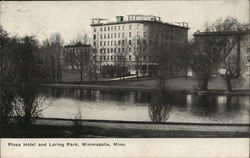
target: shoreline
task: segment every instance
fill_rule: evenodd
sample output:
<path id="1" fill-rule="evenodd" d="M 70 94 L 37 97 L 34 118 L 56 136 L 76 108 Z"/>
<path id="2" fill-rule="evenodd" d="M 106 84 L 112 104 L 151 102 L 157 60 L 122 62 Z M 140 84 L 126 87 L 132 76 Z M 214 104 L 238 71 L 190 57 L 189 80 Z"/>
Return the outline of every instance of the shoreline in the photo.
<path id="1" fill-rule="evenodd" d="M 102 90 L 112 90 L 131 91 L 151 92 L 154 88 L 155 87 L 138 87 L 126 86 L 108 85 L 90 84 L 68 84 L 62 83 L 64 84 L 46 84 L 42 85 L 48 88 L 72 88 L 83 89 Z M 213 89 L 206 91 L 199 91 L 192 89 L 176 89 L 172 88 L 168 90 L 170 91 L 170 92 L 186 94 L 196 94 L 200 95 L 213 94 L 217 94 L 236 95 L 250 95 L 250 89 L 239 89 L 233 90 L 230 92 L 226 90 L 220 89 Z"/>
<path id="2" fill-rule="evenodd" d="M 113 137 L 124 138 L 173 138 L 171 137 L 180 138 L 220 138 L 224 137 L 229 138 L 244 138 L 249 137 L 250 124 L 236 124 L 200 123 L 193 123 L 171 122 L 155 123 L 151 122 L 129 121 L 103 120 L 81 120 L 53 118 L 32 118 L 32 125 L 27 129 L 12 130 L 14 126 L 4 130 L 3 136 L 8 137 L 41 137 L 45 138 L 50 137 L 59 137 L 64 138 L 73 137 L 77 138 L 84 137 L 89 137 L 94 138 L 98 137 L 111 138 Z M 17 121 L 13 118 L 13 125 Z"/>

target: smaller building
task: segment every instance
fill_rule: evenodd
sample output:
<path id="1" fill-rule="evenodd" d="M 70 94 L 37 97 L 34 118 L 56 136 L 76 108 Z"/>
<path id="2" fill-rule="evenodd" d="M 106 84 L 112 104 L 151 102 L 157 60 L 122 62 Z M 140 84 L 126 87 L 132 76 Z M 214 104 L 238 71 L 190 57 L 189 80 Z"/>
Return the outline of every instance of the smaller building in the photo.
<path id="1" fill-rule="evenodd" d="M 230 37 L 234 37 L 234 39 L 236 39 L 234 44 L 230 52 L 230 53 L 226 59 L 230 57 L 234 59 L 236 67 L 239 69 L 241 69 L 241 73 L 239 74 L 244 80 L 243 86 L 249 88 L 250 86 L 249 79 L 250 81 L 250 30 L 246 30 L 242 31 L 238 31 L 218 32 L 198 32 L 194 33 L 194 37 L 197 38 L 202 38 L 210 36 L 215 36 L 226 37 L 224 36 Z M 218 71 L 221 75 L 225 74 L 226 70 L 224 65 L 222 63 L 221 66 Z"/>
<path id="2" fill-rule="evenodd" d="M 87 44 L 83 44 L 80 42 L 78 42 L 78 43 L 70 45 L 68 45 L 64 46 L 63 55 L 63 61 L 64 69 L 69 70 L 79 70 L 81 69 L 81 65 L 84 66 L 88 63 L 91 62 L 93 57 L 91 51 L 91 45 Z"/>

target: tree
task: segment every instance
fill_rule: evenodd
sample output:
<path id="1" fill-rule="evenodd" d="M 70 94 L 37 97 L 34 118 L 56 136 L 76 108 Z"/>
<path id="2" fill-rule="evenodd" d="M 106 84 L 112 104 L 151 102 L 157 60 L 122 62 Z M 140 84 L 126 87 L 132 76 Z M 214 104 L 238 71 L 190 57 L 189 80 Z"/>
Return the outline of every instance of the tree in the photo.
<path id="1" fill-rule="evenodd" d="M 142 71 L 142 65 L 143 59 L 145 59 L 145 57 L 144 57 L 146 52 L 145 53 L 146 47 L 146 40 L 142 38 L 138 37 L 137 38 L 133 38 L 133 43 L 132 41 L 133 45 L 134 49 L 133 49 L 134 51 L 133 52 L 135 60 L 134 64 L 136 71 L 136 76 L 138 80 L 139 78 L 139 72 Z M 148 70 L 147 71 L 148 73 Z"/>
<path id="2" fill-rule="evenodd" d="M 1 119 L 0 117 L 1 125 L 3 126 L 9 122 L 9 117 L 13 109 L 13 108 L 12 104 L 15 97 L 15 82 L 16 76 L 14 64 L 15 60 L 16 52 L 14 52 L 18 49 L 13 49 L 16 47 L 17 43 L 17 39 L 16 37 L 10 38 L 7 32 L 0 26 L 0 77 L 0 109 Z"/>
<path id="3" fill-rule="evenodd" d="M 49 73 L 49 80 L 53 80 L 51 81 L 54 82 L 60 83 L 62 80 L 62 56 L 63 44 L 63 40 L 60 34 L 59 33 L 55 33 L 51 35 L 50 38 L 43 41 L 42 49 L 44 56 L 44 66 L 45 66 Z"/>
<path id="4" fill-rule="evenodd" d="M 119 40 L 118 43 L 115 44 L 116 49 L 117 53 L 117 59 L 116 64 L 118 67 L 118 73 L 120 74 L 120 78 L 122 77 L 123 81 L 125 78 L 126 73 L 127 75 L 127 69 L 128 69 L 127 67 L 129 63 L 126 61 L 128 61 L 129 53 L 131 49 L 131 47 L 132 41 L 125 38 L 126 39 Z M 114 53 L 116 53 L 115 51 Z"/>
<path id="5" fill-rule="evenodd" d="M 89 74 L 89 78 L 90 82 L 92 79 L 93 63 L 91 61 L 91 51 L 89 43 L 89 39 L 87 35 L 87 34 L 82 35 L 84 36 L 78 35 L 78 36 L 75 41 L 71 41 L 71 45 L 77 47 L 79 51 L 80 52 L 73 52 L 73 54 L 74 56 L 75 54 L 75 58 L 71 58 L 73 65 L 79 63 L 80 67 L 80 81 L 83 82 L 83 73 L 86 72 Z M 72 55 L 72 54 L 67 54 L 66 53 L 65 58 L 67 58 L 67 55 Z"/>
<path id="6" fill-rule="evenodd" d="M 40 115 L 38 114 L 44 109 L 40 107 L 42 99 L 37 95 L 39 95 L 39 91 L 44 80 L 44 74 L 42 70 L 40 57 L 38 53 L 39 47 L 38 42 L 34 37 L 24 36 L 26 37 L 20 39 L 20 41 L 17 46 L 18 50 L 16 55 L 16 59 L 14 64 L 16 65 L 16 71 L 15 69 L 17 75 L 16 82 L 15 86 L 17 95 L 15 99 L 16 99 L 14 110 L 14 115 L 20 116 L 24 119 L 23 121 L 26 126 L 30 123 L 31 117 L 36 116 Z"/>
<path id="7" fill-rule="evenodd" d="M 180 66 L 183 71 L 184 69 L 184 74 L 187 81 L 188 77 L 188 71 L 190 70 L 192 58 L 192 47 L 191 43 L 187 42 L 186 42 L 181 45 L 179 45 L 179 51 L 176 53 L 178 53 L 179 65 Z"/>
<path id="8" fill-rule="evenodd" d="M 224 19 L 219 19 L 209 25 L 208 23 L 207 26 L 206 31 L 214 32 L 218 34 L 218 33 L 222 35 L 221 36 L 215 38 L 219 38 L 220 41 L 219 41 L 221 49 L 221 62 L 225 71 L 224 77 L 226 82 L 228 92 L 232 90 L 231 81 L 234 77 L 239 77 L 240 75 L 244 70 L 244 61 L 240 61 L 240 42 L 242 34 L 242 32 L 247 31 L 247 27 L 246 24 L 243 24 L 239 23 L 237 19 L 229 16 Z M 232 54 L 232 50 L 237 44 L 237 54 Z"/>
<path id="9" fill-rule="evenodd" d="M 195 39 L 192 44 L 193 46 L 193 54 L 191 67 L 194 72 L 195 72 L 196 78 L 198 81 L 199 90 L 208 90 L 208 82 L 212 75 L 215 73 L 219 66 L 220 62 L 220 54 L 221 50 L 220 43 L 217 38 L 212 37 L 214 36 L 203 36 L 201 37 L 195 37 Z"/>
<path id="10" fill-rule="evenodd" d="M 29 125 L 32 116 L 38 116 L 43 108 L 41 108 L 41 104 L 42 98 L 38 97 L 39 91 L 44 80 L 44 72 L 42 68 L 41 62 L 41 56 L 39 53 L 39 47 L 38 42 L 34 37 L 30 36 L 26 36 L 22 38 L 13 37 L 9 37 L 5 31 L 1 30 L 1 59 L 5 59 L 1 61 L 1 91 L 0 89 L 1 97 L 1 119 L 6 122 L 10 116 L 20 116 L 21 120 L 24 125 Z"/>

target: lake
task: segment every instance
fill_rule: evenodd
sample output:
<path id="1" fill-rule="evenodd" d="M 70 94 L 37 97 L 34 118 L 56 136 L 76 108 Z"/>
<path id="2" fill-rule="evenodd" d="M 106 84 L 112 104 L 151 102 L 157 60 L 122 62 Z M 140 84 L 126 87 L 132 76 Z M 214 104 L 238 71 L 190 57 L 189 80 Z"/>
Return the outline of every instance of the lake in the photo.
<path id="1" fill-rule="evenodd" d="M 230 96 L 224 95 L 206 95 L 184 94 L 171 94 L 171 100 L 165 104 L 172 108 L 158 107 L 152 107 L 151 103 L 153 94 L 149 92 L 130 91 L 108 90 L 91 90 L 81 89 L 59 88 L 49 88 L 40 94 L 47 97 L 43 103 L 46 108 L 42 113 L 42 117 L 55 118 L 83 119 L 100 120 L 111 120 L 134 121 L 156 122 L 154 118 L 159 117 L 164 117 L 168 114 L 168 119 L 162 121 L 173 122 L 202 123 L 249 123 L 249 112 L 250 102 L 249 104 L 250 97 L 247 95 L 234 95 Z"/>

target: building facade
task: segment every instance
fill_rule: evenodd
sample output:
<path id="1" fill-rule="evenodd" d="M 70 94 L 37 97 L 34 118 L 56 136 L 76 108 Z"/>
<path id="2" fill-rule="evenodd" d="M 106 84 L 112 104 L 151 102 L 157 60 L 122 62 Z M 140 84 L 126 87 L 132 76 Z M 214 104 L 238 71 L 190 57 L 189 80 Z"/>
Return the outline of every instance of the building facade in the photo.
<path id="1" fill-rule="evenodd" d="M 156 16 L 150 15 L 128 15 L 127 17 L 119 16 L 116 17 L 116 21 L 112 22 L 108 22 L 106 19 L 94 18 L 91 25 L 93 34 L 93 40 L 92 44 L 95 49 L 95 56 L 100 66 L 107 65 L 117 65 L 121 64 L 121 60 L 125 61 L 128 67 L 131 74 L 135 74 L 135 62 L 139 60 L 142 65 L 147 65 L 148 68 L 151 64 L 152 56 L 155 51 L 154 47 L 171 41 L 179 43 L 187 41 L 188 37 L 188 24 L 184 22 L 176 24 L 165 23 L 161 21 L 161 18 Z"/>
<path id="2" fill-rule="evenodd" d="M 88 65 L 85 63 L 87 62 L 91 62 L 93 61 L 92 56 L 92 52 L 91 45 L 87 44 L 83 44 L 79 42 L 78 43 L 70 45 L 68 45 L 64 46 L 63 55 L 63 65 L 64 69 L 69 70 L 80 70 L 82 64 L 82 66 Z"/>

